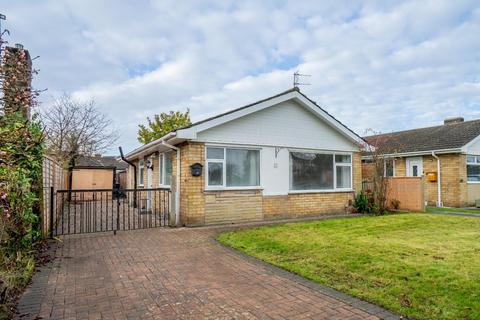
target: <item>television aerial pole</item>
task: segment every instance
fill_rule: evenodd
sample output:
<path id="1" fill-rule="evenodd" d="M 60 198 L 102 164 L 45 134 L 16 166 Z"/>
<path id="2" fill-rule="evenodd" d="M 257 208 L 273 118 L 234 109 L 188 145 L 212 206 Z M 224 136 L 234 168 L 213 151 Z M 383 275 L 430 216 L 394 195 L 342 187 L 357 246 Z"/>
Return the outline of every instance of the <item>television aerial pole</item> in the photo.
<path id="1" fill-rule="evenodd" d="M 293 86 L 296 87 L 300 86 L 301 85 L 311 85 L 311 83 L 306 83 L 300 82 L 302 76 L 303 77 L 311 77 L 311 75 L 305 74 L 301 74 L 298 70 L 294 72 L 293 77 Z"/>

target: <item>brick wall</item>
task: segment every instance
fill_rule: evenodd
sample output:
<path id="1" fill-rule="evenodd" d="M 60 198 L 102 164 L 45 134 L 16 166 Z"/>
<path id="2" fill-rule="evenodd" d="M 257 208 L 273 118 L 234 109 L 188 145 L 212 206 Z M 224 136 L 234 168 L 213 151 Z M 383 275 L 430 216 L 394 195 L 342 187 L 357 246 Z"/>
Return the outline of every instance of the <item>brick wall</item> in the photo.
<path id="1" fill-rule="evenodd" d="M 459 154 L 448 154 L 439 156 L 441 163 L 441 192 L 443 205 L 455 207 L 465 206 L 467 203 L 467 191 L 466 160 L 466 156 Z M 437 182 L 427 182 L 425 187 L 427 200 L 429 205 L 435 205 L 437 200 Z M 423 156 L 424 168 L 424 172 L 437 172 L 437 161 L 431 156 Z"/>
<path id="2" fill-rule="evenodd" d="M 467 205 L 468 201 L 467 196 L 467 191 L 466 160 L 466 156 L 461 154 L 445 154 L 439 156 L 441 163 L 441 192 L 443 205 L 446 206 L 458 207 Z M 430 182 L 425 179 L 424 185 L 425 197 L 428 205 L 436 205 L 437 197 L 437 182 Z M 429 172 L 437 172 L 437 162 L 435 158 L 430 155 L 426 156 L 423 156 L 423 170 L 425 174 Z M 396 171 L 395 173 L 396 177 L 406 177 L 406 162 L 405 158 L 397 158 L 395 164 Z"/>
<path id="3" fill-rule="evenodd" d="M 205 166 L 205 148 L 203 143 L 188 142 L 179 146 L 181 151 L 180 160 L 181 161 L 180 168 L 180 188 L 181 192 L 180 203 L 180 218 L 181 224 L 188 225 L 201 225 L 205 224 L 205 196 L 204 192 L 205 178 L 205 169 L 200 177 L 193 177 L 190 172 L 190 166 L 195 163 L 199 163 Z M 173 166 L 172 173 L 172 180 L 176 180 L 176 152 L 172 159 Z"/>
<path id="4" fill-rule="evenodd" d="M 406 175 L 406 163 L 405 158 L 396 158 L 395 161 L 395 176 L 398 177 L 405 177 Z"/>
<path id="5" fill-rule="evenodd" d="M 203 143 L 194 143 L 190 142 L 181 145 L 181 223 L 185 225 L 195 225 L 229 223 L 249 221 L 256 221 L 280 218 L 289 218 L 327 214 L 345 213 L 347 206 L 354 196 L 354 192 L 318 193 L 291 194 L 282 196 L 263 196 L 261 190 L 239 190 L 217 191 L 205 191 L 205 169 L 201 177 L 192 177 L 190 173 L 190 165 L 197 162 L 205 166 L 205 147 Z M 356 190 L 360 190 L 362 177 L 361 168 L 361 155 L 357 152 L 353 157 L 353 185 Z M 173 173 L 177 172 L 174 167 Z"/>
<path id="6" fill-rule="evenodd" d="M 358 152 L 353 154 L 353 161 L 352 165 L 353 175 L 353 186 L 354 190 L 359 191 L 361 191 L 362 187 L 362 170 L 361 153 Z"/>
<path id="7" fill-rule="evenodd" d="M 181 155 L 180 186 L 181 191 L 180 204 L 180 224 L 189 226 L 266 220 L 271 219 L 321 215 L 326 214 L 345 213 L 347 206 L 354 196 L 354 192 L 310 193 L 292 194 L 281 196 L 263 196 L 261 190 L 205 191 L 205 144 L 197 142 L 187 142 L 179 146 Z M 361 157 L 359 153 L 355 153 L 353 157 L 353 185 L 356 190 L 360 190 L 362 177 Z M 200 177 L 192 177 L 189 166 L 198 162 L 204 166 L 204 170 Z M 151 155 L 154 162 L 154 187 L 158 186 L 159 177 L 158 170 L 158 154 Z M 172 189 L 175 189 L 176 173 L 176 153 L 173 153 L 172 162 Z M 133 170 L 129 170 L 130 182 L 133 182 Z M 145 185 L 147 181 L 147 170 L 145 169 L 144 177 Z M 134 163 L 138 166 L 138 159 Z"/>
<path id="8" fill-rule="evenodd" d="M 330 193 L 304 193 L 275 196 L 263 196 L 263 219 L 268 220 L 282 218 L 291 218 L 322 215 L 327 214 L 339 214 L 346 213 L 346 208 L 351 200 L 353 200 L 353 192 L 334 192 Z"/>

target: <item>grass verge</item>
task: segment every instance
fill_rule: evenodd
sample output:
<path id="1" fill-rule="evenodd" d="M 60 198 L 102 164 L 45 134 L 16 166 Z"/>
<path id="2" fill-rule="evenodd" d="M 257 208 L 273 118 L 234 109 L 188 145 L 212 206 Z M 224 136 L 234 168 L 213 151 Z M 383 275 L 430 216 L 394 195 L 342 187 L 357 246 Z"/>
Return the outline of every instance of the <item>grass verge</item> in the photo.
<path id="1" fill-rule="evenodd" d="M 49 257 L 45 254 L 47 247 L 46 243 L 42 242 L 37 244 L 33 250 L 28 252 L 17 252 L 12 255 L 7 255 L 4 250 L 0 250 L 0 320 L 6 319 L 10 319 L 13 315 L 16 305 L 18 299 L 28 284 L 35 270 L 36 263 L 42 264 L 48 261 Z"/>
<path id="2" fill-rule="evenodd" d="M 480 319 L 480 219 L 467 217 L 459 217 L 422 214 L 400 214 L 377 217 L 364 217 L 353 219 L 340 219 L 269 226 L 230 232 L 219 235 L 218 240 L 222 243 L 317 282 L 379 305 L 398 313 L 418 319 Z"/>
<path id="3" fill-rule="evenodd" d="M 458 212 L 465 213 L 480 214 L 480 209 L 461 208 L 441 207 L 427 207 L 426 210 L 428 212 Z"/>

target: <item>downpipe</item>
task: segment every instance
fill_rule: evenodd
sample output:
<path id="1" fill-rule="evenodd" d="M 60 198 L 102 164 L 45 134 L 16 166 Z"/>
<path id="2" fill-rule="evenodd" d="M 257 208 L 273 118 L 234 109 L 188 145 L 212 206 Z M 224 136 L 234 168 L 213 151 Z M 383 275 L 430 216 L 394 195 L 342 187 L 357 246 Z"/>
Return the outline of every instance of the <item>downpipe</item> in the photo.
<path id="1" fill-rule="evenodd" d="M 437 161 L 437 207 L 443 207 L 442 201 L 441 190 L 441 164 L 440 159 L 435 153 L 435 151 L 432 151 L 432 155 Z"/>

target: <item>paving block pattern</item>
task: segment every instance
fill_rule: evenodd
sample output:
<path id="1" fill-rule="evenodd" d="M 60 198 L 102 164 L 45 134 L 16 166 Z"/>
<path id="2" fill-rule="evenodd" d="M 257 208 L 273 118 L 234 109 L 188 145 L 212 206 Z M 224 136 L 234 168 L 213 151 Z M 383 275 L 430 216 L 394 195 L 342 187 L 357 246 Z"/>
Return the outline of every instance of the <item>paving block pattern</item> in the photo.
<path id="1" fill-rule="evenodd" d="M 192 229 L 152 229 L 120 232 L 115 236 L 110 233 L 88 235 L 66 236 L 54 249 L 55 260 L 34 276 L 33 284 L 29 287 L 21 299 L 16 317 L 20 319 L 364 319 L 397 318 L 396 316 L 376 306 L 337 292 L 224 247 L 214 241 L 214 235 L 225 229 L 212 227 Z"/>

